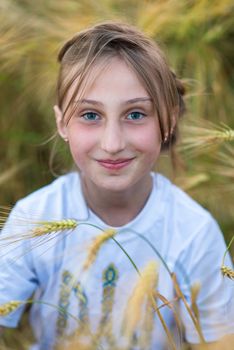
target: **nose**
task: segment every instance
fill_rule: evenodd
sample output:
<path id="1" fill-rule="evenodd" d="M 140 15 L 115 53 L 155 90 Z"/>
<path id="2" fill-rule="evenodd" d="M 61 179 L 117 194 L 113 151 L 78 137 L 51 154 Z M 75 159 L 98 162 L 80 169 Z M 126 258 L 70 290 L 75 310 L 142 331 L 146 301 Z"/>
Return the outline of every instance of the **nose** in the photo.
<path id="1" fill-rule="evenodd" d="M 120 152 L 124 149 L 126 144 L 125 137 L 124 133 L 119 122 L 107 122 L 104 128 L 101 138 L 101 148 L 107 153 L 112 154 L 116 154 Z"/>

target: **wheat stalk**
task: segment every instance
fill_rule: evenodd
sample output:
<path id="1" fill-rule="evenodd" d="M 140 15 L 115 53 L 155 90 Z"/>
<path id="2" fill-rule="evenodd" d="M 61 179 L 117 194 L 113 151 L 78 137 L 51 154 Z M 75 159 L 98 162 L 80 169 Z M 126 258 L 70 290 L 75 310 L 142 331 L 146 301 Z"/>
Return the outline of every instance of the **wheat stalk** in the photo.
<path id="1" fill-rule="evenodd" d="M 0 179 L 0 185 L 7 183 L 13 177 L 29 163 L 28 161 L 23 161 L 19 164 L 15 165 L 10 168 L 6 170 L 1 172 Z"/>

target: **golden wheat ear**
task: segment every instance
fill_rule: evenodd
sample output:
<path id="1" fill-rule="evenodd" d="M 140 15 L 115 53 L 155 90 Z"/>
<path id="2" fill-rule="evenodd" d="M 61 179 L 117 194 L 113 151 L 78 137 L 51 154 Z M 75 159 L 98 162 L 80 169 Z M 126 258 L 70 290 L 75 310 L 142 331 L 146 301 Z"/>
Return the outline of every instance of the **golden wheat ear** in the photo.
<path id="1" fill-rule="evenodd" d="M 230 142 L 234 140 L 234 129 L 227 125 L 223 123 L 217 124 L 210 122 L 205 122 L 202 120 L 198 120 L 195 125 L 184 125 L 182 128 L 184 135 L 186 135 L 181 141 L 180 149 L 186 152 L 188 156 L 194 156 L 212 150 L 219 145 L 226 142 Z"/>
<path id="2" fill-rule="evenodd" d="M 17 301 L 10 301 L 10 302 L 0 305 L 0 316 L 6 316 L 17 309 L 18 307 L 24 303 L 25 302 Z"/>
<path id="3" fill-rule="evenodd" d="M 146 266 L 140 275 L 132 294 L 129 299 L 128 302 L 124 319 L 124 333 L 128 340 L 132 339 L 133 335 L 136 330 L 137 326 L 141 319 L 142 315 L 142 307 L 147 299 L 151 301 L 150 296 L 155 289 L 157 285 L 158 279 L 158 266 L 155 261 L 150 261 Z"/>
<path id="4" fill-rule="evenodd" d="M 11 223 L 7 223 L 7 220 L 12 211 L 13 207 L 7 206 L 0 206 L 0 229 L 6 225 L 10 225 L 14 228 L 13 226 L 22 227 L 22 230 L 30 225 L 34 228 L 22 235 L 25 238 L 29 238 L 41 236 L 52 233 L 60 231 L 71 230 L 75 229 L 78 225 L 77 220 L 69 218 L 67 219 L 59 219 L 61 220 L 52 219 L 49 221 L 38 221 L 38 215 L 30 215 L 31 218 L 24 217 L 23 215 L 17 214 L 13 214 L 12 217 Z"/>
<path id="5" fill-rule="evenodd" d="M 234 270 L 233 270 L 230 268 L 224 265 L 222 265 L 221 268 L 221 272 L 224 277 L 227 277 L 234 280 Z"/>
<path id="6" fill-rule="evenodd" d="M 78 222 L 76 220 L 72 219 L 62 219 L 64 220 L 53 221 L 37 222 L 38 226 L 31 230 L 32 237 L 36 237 L 51 233 L 68 230 L 73 230 L 78 226 Z"/>
<path id="7" fill-rule="evenodd" d="M 114 229 L 109 228 L 104 231 L 100 235 L 95 238 L 88 252 L 86 261 L 85 262 L 83 268 L 83 270 L 87 270 L 94 262 L 101 247 L 106 241 L 113 237 L 117 234 L 117 231 Z"/>
<path id="8" fill-rule="evenodd" d="M 0 206 L 0 229 L 4 226 L 10 213 L 12 209 L 12 207 L 8 206 Z"/>
<path id="9" fill-rule="evenodd" d="M 234 279 L 234 271 L 233 269 L 229 267 L 224 264 L 225 258 L 231 246 L 234 241 L 234 234 L 232 238 L 230 241 L 227 246 L 226 250 L 223 257 L 222 264 L 221 269 L 220 267 L 221 272 L 224 277 L 227 277 L 231 279 Z"/>
<path id="10" fill-rule="evenodd" d="M 45 235 L 62 231 L 74 230 L 78 225 L 78 221 L 77 221 L 73 219 L 66 219 L 50 221 L 32 221 L 25 219 L 21 218 L 19 222 L 18 223 L 17 218 L 13 226 L 13 223 L 12 226 L 12 231 L 14 228 L 14 226 L 22 228 L 22 231 L 24 231 L 26 227 L 26 225 L 30 225 L 34 228 L 29 229 L 31 230 L 26 230 L 26 232 L 22 232 L 22 234 L 13 234 L 3 238 L 0 241 L 8 240 L 13 241 L 15 240 L 18 241 L 22 239 L 27 239 L 44 236 Z M 0 224 L 1 226 L 1 221 Z"/>

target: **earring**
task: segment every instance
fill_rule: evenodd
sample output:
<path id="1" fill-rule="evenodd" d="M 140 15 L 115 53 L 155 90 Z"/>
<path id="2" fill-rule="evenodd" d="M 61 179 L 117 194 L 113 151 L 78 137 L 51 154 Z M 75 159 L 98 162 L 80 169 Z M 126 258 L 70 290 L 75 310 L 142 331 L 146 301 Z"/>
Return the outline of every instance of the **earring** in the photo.
<path id="1" fill-rule="evenodd" d="M 63 140 L 66 142 L 68 142 L 68 138 L 64 137 Z"/>
<path id="2" fill-rule="evenodd" d="M 168 134 L 166 134 L 163 141 L 165 144 L 168 140 Z"/>

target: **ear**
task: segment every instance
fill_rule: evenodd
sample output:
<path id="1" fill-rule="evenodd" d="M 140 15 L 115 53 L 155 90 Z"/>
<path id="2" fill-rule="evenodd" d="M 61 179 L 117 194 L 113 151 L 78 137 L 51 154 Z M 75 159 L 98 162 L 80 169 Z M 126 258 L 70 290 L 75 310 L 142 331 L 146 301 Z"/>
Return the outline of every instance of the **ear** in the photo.
<path id="1" fill-rule="evenodd" d="M 61 110 L 60 109 L 56 104 L 53 108 L 54 110 L 56 122 L 57 128 L 57 130 L 60 136 L 66 141 L 67 139 L 67 129 L 63 119 L 63 115 Z"/>

